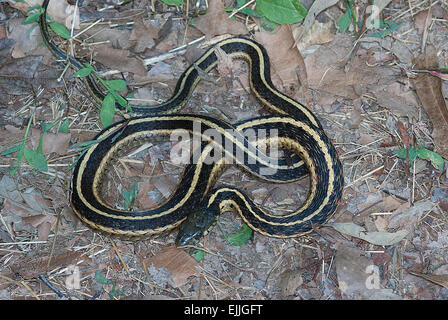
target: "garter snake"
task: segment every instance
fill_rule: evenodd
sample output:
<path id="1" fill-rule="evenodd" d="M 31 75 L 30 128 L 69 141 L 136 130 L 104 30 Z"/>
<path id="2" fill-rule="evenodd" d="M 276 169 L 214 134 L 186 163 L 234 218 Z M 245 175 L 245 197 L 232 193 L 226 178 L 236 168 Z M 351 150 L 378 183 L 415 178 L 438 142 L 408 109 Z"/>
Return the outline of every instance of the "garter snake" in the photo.
<path id="1" fill-rule="evenodd" d="M 326 222 L 335 212 L 342 196 L 343 186 L 342 166 L 335 149 L 315 115 L 306 107 L 277 90 L 271 82 L 269 58 L 264 47 L 252 40 L 240 36 L 221 41 L 209 49 L 180 76 L 171 98 L 156 106 L 132 106 L 132 110 L 138 115 L 116 123 L 105 129 L 94 138 L 99 142 L 88 149 L 79 159 L 74 169 L 71 190 L 71 207 L 80 220 L 95 230 L 124 238 L 143 238 L 171 230 L 182 225 L 176 242 L 183 245 L 192 238 L 200 236 L 221 211 L 229 209 L 236 211 L 251 228 L 265 235 L 279 238 L 299 236 Z M 158 135 L 172 135 L 177 129 L 200 141 L 196 159 L 187 164 L 177 188 L 165 202 L 153 209 L 135 212 L 117 209 L 105 203 L 101 196 L 101 186 L 108 164 L 120 151 L 128 146 Z M 275 115 L 255 118 L 232 125 L 224 121 L 201 115 L 177 113 L 187 102 L 193 90 L 200 80 L 198 69 L 208 73 L 219 62 L 214 50 L 218 47 L 231 57 L 246 60 L 249 65 L 249 81 L 251 89 L 260 102 L 271 110 Z M 294 181 L 308 173 L 310 177 L 310 189 L 306 201 L 292 213 L 280 217 L 265 211 L 256 204 L 243 192 L 235 187 L 225 186 L 214 188 L 215 182 L 228 165 L 230 163 L 236 164 L 263 180 L 280 183 Z M 68 55 L 54 43 L 48 31 L 46 14 L 49 0 L 45 0 L 39 22 L 42 36 L 49 50 L 57 57 L 68 62 L 78 71 L 84 65 L 73 56 Z M 281 149 L 288 149 L 299 155 L 301 160 L 289 165 L 282 161 L 274 163 L 270 157 L 258 151 L 257 146 L 274 140 Z M 91 96 L 100 104 L 105 95 L 93 76 L 86 76 L 83 80 Z M 275 130 L 275 135 L 259 136 L 253 144 L 244 137 L 244 132 L 251 130 Z M 207 161 L 218 149 L 225 156 L 211 163 Z M 224 138 L 218 143 L 215 138 L 217 134 Z M 193 218 L 182 224 L 189 215 Z M 271 169 L 268 174 L 262 169 Z"/>

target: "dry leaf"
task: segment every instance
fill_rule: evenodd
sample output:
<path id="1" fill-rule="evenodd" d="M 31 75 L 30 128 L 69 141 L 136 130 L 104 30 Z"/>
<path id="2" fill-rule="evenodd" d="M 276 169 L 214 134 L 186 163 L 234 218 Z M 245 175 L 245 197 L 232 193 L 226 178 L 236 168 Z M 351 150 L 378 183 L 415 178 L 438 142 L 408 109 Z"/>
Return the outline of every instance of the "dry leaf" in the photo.
<path id="1" fill-rule="evenodd" d="M 153 201 L 152 201 L 149 195 L 149 192 L 154 190 L 155 189 L 154 185 L 150 184 L 146 182 L 140 182 L 139 185 L 138 189 L 137 204 L 140 209 L 147 209 L 156 207 L 159 204 Z"/>
<path id="2" fill-rule="evenodd" d="M 421 277 L 427 280 L 437 284 L 444 287 L 444 288 L 448 289 L 448 274 L 440 275 L 430 275 L 413 271 L 409 270 L 407 270 L 410 274 Z"/>
<path id="3" fill-rule="evenodd" d="M 434 207 L 434 203 L 429 200 L 421 201 L 414 203 L 412 207 L 408 208 L 400 206 L 392 216 L 389 221 L 389 228 L 402 228 L 410 230 L 414 228 L 417 221 L 432 208 Z M 405 206 L 409 205 L 405 202 Z"/>
<path id="4" fill-rule="evenodd" d="M 46 132 L 43 137 L 42 147 L 42 151 L 44 155 L 49 154 L 53 152 L 59 155 L 63 155 L 67 154 L 67 150 L 70 144 L 71 137 L 71 133 L 63 133 L 59 132 L 55 134 L 50 132 Z M 39 144 L 41 134 L 41 130 L 32 127 L 32 133 L 31 142 L 33 149 L 37 148 Z"/>
<path id="5" fill-rule="evenodd" d="M 181 286 L 185 284 L 187 280 L 190 276 L 200 276 L 200 270 L 199 263 L 192 257 L 182 250 L 175 247 L 167 247 L 169 248 L 164 248 L 161 252 L 150 258 L 144 259 L 144 264 L 147 268 L 152 265 L 156 268 L 165 268 L 171 272 L 171 277 L 176 288 Z"/>
<path id="6" fill-rule="evenodd" d="M 298 79 L 296 69 L 300 69 L 300 79 L 301 83 L 304 87 L 308 87 L 308 79 L 307 70 L 303 58 L 298 50 L 294 46 L 294 39 L 290 30 L 287 26 L 283 26 L 274 34 L 263 32 L 256 32 L 255 37 L 267 50 L 271 64 L 271 74 L 275 86 L 283 86 L 298 85 Z"/>
<path id="7" fill-rule="evenodd" d="M 340 247 L 336 252 L 334 261 L 340 290 L 344 299 L 385 299 L 389 300 L 402 298 L 400 296 L 393 294 L 392 289 L 380 289 L 380 279 L 379 270 L 375 275 L 375 266 L 372 259 L 365 257 L 363 252 L 357 248 L 345 247 Z"/>
<path id="8" fill-rule="evenodd" d="M 94 59 L 99 62 L 112 69 L 119 70 L 125 72 L 131 72 L 140 76 L 146 76 L 146 69 L 142 61 L 132 57 L 128 57 L 130 54 L 128 50 L 119 49 L 115 49 L 103 44 L 96 46 L 95 55 Z"/>
<path id="9" fill-rule="evenodd" d="M 414 23 L 419 35 L 423 34 L 423 30 L 424 31 L 427 19 L 432 19 L 432 14 L 431 10 L 424 10 L 418 13 L 413 16 L 414 20 Z M 431 17 L 428 17 L 428 13 L 429 15 Z"/>
<path id="10" fill-rule="evenodd" d="M 330 7 L 336 4 L 339 0 L 318 0 L 313 2 L 301 27 L 294 30 L 294 33 L 297 34 L 295 44 L 298 46 L 299 50 L 305 49 L 307 45 L 316 44 L 320 44 L 330 42 L 334 38 L 333 33 L 327 32 L 333 23 L 331 20 L 327 23 L 320 23 L 315 20 L 316 16 L 321 12 Z M 305 36 L 305 38 L 301 38 Z"/>
<path id="11" fill-rule="evenodd" d="M 155 43 L 154 38 L 157 37 L 157 32 L 156 28 L 149 24 L 144 24 L 141 18 L 136 19 L 134 27 L 129 38 L 132 41 L 137 41 L 134 49 L 136 53 L 141 53 L 145 51 L 145 49 L 153 47 Z"/>
<path id="12" fill-rule="evenodd" d="M 435 152 L 441 154 L 444 158 L 448 158 L 448 146 L 446 143 L 446 137 L 448 137 L 448 111 L 442 91 L 442 80 L 438 78 L 425 73 L 419 73 L 414 80 L 414 85 L 419 99 L 422 105 L 428 114 L 434 128 L 432 135 L 436 146 Z M 439 68 L 436 48 L 432 45 L 428 45 L 425 53 L 420 55 L 413 59 L 416 69 L 425 70 Z"/>
<path id="13" fill-rule="evenodd" d="M 209 38 L 219 35 L 226 34 L 237 35 L 246 34 L 248 31 L 246 27 L 243 23 L 231 19 L 225 11 L 224 5 L 221 0 L 214 0 L 209 3 L 209 7 L 206 14 L 197 18 L 195 26 Z"/>
<path id="14" fill-rule="evenodd" d="M 280 286 L 283 298 L 294 295 L 297 288 L 302 285 L 303 282 L 302 275 L 304 273 L 305 269 L 301 269 L 299 270 L 288 270 L 284 272 L 280 275 L 280 281 L 279 286 Z"/>
<path id="15" fill-rule="evenodd" d="M 28 279 L 36 277 L 40 275 L 45 275 L 48 271 L 63 267 L 67 267 L 70 265 L 77 265 L 77 262 L 82 259 L 84 261 L 83 264 L 91 260 L 80 251 L 69 251 L 64 253 L 51 256 L 46 256 L 34 258 L 26 259 L 21 259 L 17 261 L 10 265 L 10 269 L 15 273 L 19 274 L 22 278 Z M 47 269 L 48 261 L 50 259 L 50 264 Z"/>
<path id="16" fill-rule="evenodd" d="M 70 31 L 73 19 L 73 15 L 75 18 L 75 28 L 78 29 L 79 27 L 79 10 L 77 9 L 75 10 L 75 5 L 70 4 L 65 0 L 51 0 L 48 6 L 48 16 L 52 18 L 53 20 L 65 25 Z M 26 0 L 22 2 L 16 1 L 9 1 L 9 5 L 20 10 L 24 13 L 31 7 L 38 5 L 42 5 L 43 1 L 41 0 Z"/>
<path id="17" fill-rule="evenodd" d="M 372 244 L 384 246 L 396 244 L 402 240 L 410 233 L 406 230 L 400 230 L 396 232 L 366 232 L 365 228 L 360 226 L 353 223 L 332 223 L 326 225 L 332 227 L 343 234 L 348 235 L 362 239 Z"/>

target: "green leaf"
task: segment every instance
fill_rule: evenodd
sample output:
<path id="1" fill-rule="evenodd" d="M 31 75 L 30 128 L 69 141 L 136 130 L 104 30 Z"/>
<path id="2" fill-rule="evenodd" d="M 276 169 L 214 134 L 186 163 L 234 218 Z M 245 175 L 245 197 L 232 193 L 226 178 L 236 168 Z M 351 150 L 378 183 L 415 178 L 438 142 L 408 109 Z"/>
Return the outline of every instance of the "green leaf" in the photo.
<path id="1" fill-rule="evenodd" d="M 435 169 L 439 170 L 443 170 L 443 168 L 444 162 L 442 157 L 438 154 L 425 148 L 419 148 L 416 153 L 417 156 L 422 159 L 431 161 L 432 164 Z"/>
<path id="2" fill-rule="evenodd" d="M 98 270 L 95 273 L 95 278 L 96 282 L 100 283 L 101 284 L 109 284 L 110 282 L 110 280 L 104 277 L 101 272 L 102 271 Z"/>
<path id="3" fill-rule="evenodd" d="M 126 88 L 126 81 L 118 79 L 119 80 L 112 80 L 106 81 L 107 85 L 111 88 L 110 89 L 117 91 L 124 91 Z"/>
<path id="4" fill-rule="evenodd" d="M 128 103 L 128 101 L 124 98 L 118 94 L 114 91 L 112 91 L 110 92 L 118 103 L 123 107 L 127 107 Z"/>
<path id="5" fill-rule="evenodd" d="M 395 149 L 392 153 L 402 159 L 406 159 L 408 153 L 406 148 L 402 149 L 396 150 Z"/>
<path id="6" fill-rule="evenodd" d="M 73 74 L 73 77 L 85 77 L 89 75 L 92 71 L 92 69 L 88 67 L 86 67 L 81 69 L 80 69 Z"/>
<path id="7" fill-rule="evenodd" d="M 24 150 L 24 156 L 27 162 L 36 169 L 45 172 L 49 171 L 48 170 L 48 168 L 46 159 L 43 154 L 37 151 L 25 147 Z"/>
<path id="8" fill-rule="evenodd" d="M 408 155 L 411 165 L 412 165 L 417 155 L 416 153 L 416 149 L 413 147 L 412 146 L 409 150 L 409 154 Z"/>
<path id="9" fill-rule="evenodd" d="M 246 224 L 245 224 L 241 226 L 240 230 L 234 233 L 230 234 L 227 238 L 228 242 L 236 246 L 240 246 L 244 244 L 249 240 L 252 235 L 252 229 Z"/>
<path id="10" fill-rule="evenodd" d="M 35 10 L 39 9 L 39 13 L 41 8 L 42 8 L 41 5 L 33 5 L 35 6 L 31 6 L 26 12 L 27 14 L 34 10 Z M 17 0 L 16 2 L 18 2 Z"/>
<path id="11" fill-rule="evenodd" d="M 298 22 L 304 19 L 308 11 L 301 5 L 299 0 L 257 0 L 257 12 L 260 12 L 270 20 L 279 24 L 290 24 Z"/>
<path id="12" fill-rule="evenodd" d="M 354 0 L 347 1 L 347 0 L 345 2 L 346 10 L 343 16 L 339 19 L 338 24 L 339 27 L 342 32 L 346 32 L 348 28 L 352 23 L 355 24 L 356 22 L 355 18 L 353 14 L 353 4 Z"/>
<path id="13" fill-rule="evenodd" d="M 272 32 L 276 29 L 274 28 L 278 25 L 276 23 L 269 20 L 268 18 L 264 17 L 261 20 L 261 25 L 263 29 L 269 32 Z"/>
<path id="14" fill-rule="evenodd" d="M 1 153 L 2 156 L 6 156 L 7 155 L 18 151 L 22 148 L 23 144 L 21 143 L 18 144 L 5 150 Z"/>
<path id="15" fill-rule="evenodd" d="M 199 262 L 203 261 L 204 258 L 206 254 L 206 252 L 202 250 L 196 249 L 194 251 L 193 249 L 192 255 L 195 260 Z"/>
<path id="16" fill-rule="evenodd" d="M 259 14 L 254 10 L 248 7 L 246 7 L 239 11 L 239 12 L 246 15 L 254 17 L 260 18 L 263 16 Z M 227 12 L 233 12 L 231 11 L 237 10 L 246 4 L 248 2 L 245 0 L 237 0 L 236 6 L 233 8 L 228 8 L 224 10 Z"/>
<path id="17" fill-rule="evenodd" d="M 373 34 L 366 36 L 368 37 L 383 38 L 391 34 L 391 32 L 392 32 L 398 29 L 403 25 L 399 24 L 398 24 L 392 21 L 382 21 L 381 19 L 380 24 L 380 29 L 385 29 Z"/>
<path id="18" fill-rule="evenodd" d="M 69 121 L 67 117 L 61 124 L 58 130 L 58 132 L 65 133 L 67 133 L 69 128 Z"/>
<path id="19" fill-rule="evenodd" d="M 21 24 L 28 24 L 38 22 L 39 18 L 41 14 L 40 12 L 36 12 L 38 13 L 34 13 L 30 15 L 23 21 L 22 22 Z"/>
<path id="20" fill-rule="evenodd" d="M 104 99 L 102 103 L 102 106 L 100 112 L 100 116 L 101 122 L 104 128 L 109 127 L 113 122 L 113 118 L 115 111 L 115 101 L 114 97 L 110 92 Z"/>
<path id="21" fill-rule="evenodd" d="M 85 141 L 83 142 L 77 143 L 69 147 L 69 150 L 78 150 L 74 152 L 76 152 L 80 151 L 84 149 L 86 150 L 91 147 L 91 146 L 100 142 L 103 140 L 104 140 L 104 138 L 102 139 L 98 139 Z"/>
<path id="22" fill-rule="evenodd" d="M 185 5 L 185 2 L 182 0 L 160 0 L 164 3 L 171 6 L 178 5 Z"/>
<path id="23" fill-rule="evenodd" d="M 346 31 L 352 22 L 351 14 L 351 10 L 349 9 L 347 9 L 343 16 L 339 19 L 338 24 L 339 27 L 342 32 L 346 32 Z"/>
<path id="24" fill-rule="evenodd" d="M 125 208 L 126 210 L 130 210 L 133 206 L 136 199 L 137 193 L 137 183 L 134 183 L 134 187 L 130 190 L 129 191 L 125 190 L 122 190 L 122 193 L 124 198 L 125 204 Z"/>
<path id="25" fill-rule="evenodd" d="M 53 22 L 49 23 L 50 28 L 56 33 L 56 34 L 65 39 L 70 39 L 71 37 L 70 33 L 67 28 L 63 25 L 57 22 Z"/>

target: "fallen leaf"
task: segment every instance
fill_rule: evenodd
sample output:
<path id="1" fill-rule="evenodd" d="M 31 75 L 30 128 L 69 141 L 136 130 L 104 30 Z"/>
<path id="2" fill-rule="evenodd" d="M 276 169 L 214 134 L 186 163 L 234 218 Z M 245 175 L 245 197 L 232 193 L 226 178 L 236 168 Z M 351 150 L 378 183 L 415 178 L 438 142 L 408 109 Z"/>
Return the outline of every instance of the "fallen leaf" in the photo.
<path id="1" fill-rule="evenodd" d="M 303 283 L 302 274 L 303 274 L 305 270 L 304 269 L 301 269 L 297 270 L 288 270 L 283 272 L 280 276 L 279 286 L 281 289 L 281 293 L 284 299 L 285 297 L 291 296 L 295 294 L 297 288 L 301 286 Z"/>
<path id="2" fill-rule="evenodd" d="M 82 259 L 84 264 L 88 263 L 91 260 L 80 251 L 68 251 L 61 254 L 57 254 L 52 256 L 48 256 L 34 257 L 25 259 L 21 259 L 10 265 L 10 269 L 15 273 L 26 279 L 34 278 L 40 275 L 45 275 L 49 271 L 56 269 L 56 268 L 67 267 L 71 265 L 77 265 L 77 262 Z M 48 268 L 47 267 L 49 258 L 51 259 Z"/>
<path id="3" fill-rule="evenodd" d="M 243 23 L 231 19 L 225 11 L 224 5 L 221 0 L 215 0 L 210 2 L 206 14 L 197 18 L 196 23 L 193 25 L 202 32 L 209 38 L 220 35 L 225 34 L 237 35 L 246 34 L 248 31 L 246 27 Z"/>
<path id="4" fill-rule="evenodd" d="M 298 76 L 296 69 L 300 68 L 300 80 L 303 87 L 308 87 L 308 79 L 307 70 L 303 58 L 300 53 L 294 45 L 294 39 L 290 30 L 287 26 L 283 26 L 274 34 L 263 32 L 256 32 L 255 37 L 266 49 L 270 58 L 271 68 L 271 74 L 274 84 L 279 87 L 293 85 L 298 86 Z"/>
<path id="5" fill-rule="evenodd" d="M 0 196 L 5 199 L 2 212 L 2 217 L 6 224 L 13 224 L 15 231 L 25 230 L 32 233 L 36 227 L 44 221 L 53 221 L 52 216 L 48 216 L 42 220 L 42 217 L 45 213 L 50 211 L 51 203 L 42 199 L 41 195 L 35 190 L 19 191 L 16 181 L 8 175 L 4 175 L 0 181 Z"/>
<path id="6" fill-rule="evenodd" d="M 139 185 L 138 189 L 137 204 L 140 209 L 147 209 L 156 207 L 158 203 L 153 201 L 150 196 L 149 193 L 155 189 L 154 185 L 144 182 L 140 182 Z"/>
<path id="7" fill-rule="evenodd" d="M 421 201 L 414 203 L 413 207 L 407 208 L 400 206 L 394 213 L 389 220 L 389 224 L 388 227 L 394 229 L 398 228 L 403 229 L 412 230 L 415 226 L 418 220 L 425 214 L 434 207 L 435 204 L 429 200 Z"/>
<path id="8" fill-rule="evenodd" d="M 348 223 L 332 223 L 326 225 L 332 227 L 343 234 L 359 238 L 373 244 L 378 245 L 384 246 L 396 244 L 402 240 L 410 233 L 406 230 L 400 230 L 396 232 L 380 232 L 382 231 L 374 232 L 366 232 L 365 228 L 350 222 Z"/>
<path id="9" fill-rule="evenodd" d="M 157 37 L 157 32 L 156 28 L 149 24 L 144 23 L 141 18 L 136 19 L 134 27 L 129 38 L 132 41 L 137 41 L 134 49 L 136 53 L 140 53 L 144 52 L 148 48 L 152 48 L 155 44 L 154 38 Z"/>
<path id="10" fill-rule="evenodd" d="M 29 223 L 34 227 L 37 228 L 38 234 L 38 240 L 45 241 L 48 239 L 48 236 L 51 230 L 51 226 L 57 221 L 56 217 L 46 214 L 39 214 L 41 215 L 36 215 L 22 218 L 23 221 Z"/>
<path id="11" fill-rule="evenodd" d="M 59 155 L 63 155 L 67 154 L 67 150 L 70 144 L 71 137 L 71 133 L 62 133 L 60 132 L 56 133 L 46 132 L 43 137 L 42 147 L 42 151 L 44 155 L 46 155 L 54 152 Z M 41 135 L 41 129 L 32 128 L 31 144 L 34 150 L 38 147 Z"/>
<path id="12" fill-rule="evenodd" d="M 75 11 L 75 5 L 70 4 L 65 0 L 51 0 L 48 6 L 48 16 L 52 18 L 53 20 L 63 24 L 69 29 L 70 29 L 72 25 L 73 15 L 75 18 L 75 28 L 78 29 L 79 27 L 79 11 L 80 10 L 76 9 L 76 13 L 74 16 Z M 23 1 L 10 1 L 8 2 L 10 6 L 19 10 L 26 14 L 27 10 L 32 7 L 38 5 L 42 5 L 43 0 L 25 0 Z"/>
<path id="13" fill-rule="evenodd" d="M 185 284 L 187 280 L 190 276 L 200 276 L 200 270 L 199 263 L 193 258 L 184 251 L 175 247 L 167 247 L 157 254 L 149 258 L 144 259 L 144 265 L 148 268 L 153 265 L 156 268 L 165 268 L 171 272 L 171 277 L 176 288 L 181 286 Z"/>
<path id="14" fill-rule="evenodd" d="M 312 6 L 311 6 L 301 27 L 297 29 L 298 33 L 296 38 L 295 45 L 298 45 L 299 51 L 306 47 L 304 44 L 317 44 L 329 42 L 329 41 L 324 42 L 315 40 L 317 38 L 322 38 L 323 33 L 319 32 L 316 33 L 316 28 L 321 28 L 327 30 L 329 25 L 333 23 L 330 20 L 329 24 L 324 23 L 320 23 L 315 20 L 317 15 L 321 12 L 330 7 L 336 4 L 339 0 L 318 0 L 313 2 Z M 324 38 L 332 37 L 328 32 L 324 31 L 325 36 Z M 306 35 L 304 34 L 308 34 L 308 38 L 314 38 L 314 40 L 307 39 L 301 39 Z"/>
<path id="15" fill-rule="evenodd" d="M 448 289 L 448 274 L 440 275 L 430 275 L 413 271 L 409 270 L 407 270 L 410 274 L 421 277 L 427 280 L 437 284 L 444 287 L 444 288 Z"/>
<path id="16" fill-rule="evenodd" d="M 130 57 L 130 52 L 127 50 L 111 48 L 107 45 L 104 44 L 96 46 L 94 58 L 97 61 L 112 69 L 119 70 L 125 72 L 131 72 L 140 76 L 146 76 L 146 69 L 142 61 L 141 61 L 136 58 Z"/>
<path id="17" fill-rule="evenodd" d="M 436 148 L 435 152 L 441 154 L 444 158 L 448 158 L 448 146 L 446 143 L 446 137 L 448 137 L 448 111 L 442 91 L 442 80 L 438 78 L 425 73 L 419 73 L 413 81 L 417 94 L 421 104 L 426 111 L 433 125 L 434 129 L 432 134 Z M 437 51 L 435 47 L 431 45 L 427 45 L 425 53 L 421 54 L 413 59 L 416 69 L 425 70 L 438 68 L 438 62 Z"/>
<path id="18" fill-rule="evenodd" d="M 340 290 L 344 299 L 386 299 L 390 300 L 402 298 L 400 296 L 393 294 L 392 289 L 380 289 L 380 276 L 378 268 L 374 264 L 372 259 L 366 257 L 362 251 L 356 248 L 340 246 L 336 252 L 334 262 L 336 268 L 337 278 Z"/>
<path id="19" fill-rule="evenodd" d="M 414 22 L 414 24 L 417 30 L 419 35 L 423 34 L 423 32 L 425 28 L 426 22 L 428 18 L 432 20 L 432 11 L 430 10 L 423 10 L 413 16 Z M 428 16 L 429 13 L 429 18 Z"/>

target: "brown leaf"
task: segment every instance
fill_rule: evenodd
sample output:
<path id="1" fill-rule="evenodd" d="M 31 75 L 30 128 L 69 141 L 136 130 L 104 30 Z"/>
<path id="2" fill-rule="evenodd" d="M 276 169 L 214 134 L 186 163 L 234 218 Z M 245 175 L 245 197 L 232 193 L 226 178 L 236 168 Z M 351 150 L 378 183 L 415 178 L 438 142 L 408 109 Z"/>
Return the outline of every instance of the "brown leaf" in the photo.
<path id="1" fill-rule="evenodd" d="M 95 60 L 99 62 L 112 69 L 119 70 L 125 72 L 131 72 L 140 76 L 146 76 L 146 70 L 143 63 L 135 58 L 129 57 L 129 51 L 121 49 L 115 49 L 103 44 L 96 47 L 95 56 Z"/>
<path id="2" fill-rule="evenodd" d="M 233 20 L 229 17 L 225 11 L 224 5 L 221 0 L 215 0 L 210 2 L 209 7 L 206 14 L 197 18 L 195 26 L 209 38 L 219 35 L 225 34 L 238 35 L 242 34 L 246 34 L 248 31 L 245 25 L 238 21 Z"/>
<path id="3" fill-rule="evenodd" d="M 156 268 L 164 268 L 172 272 L 171 277 L 174 283 L 174 287 L 179 287 L 185 284 L 189 276 L 199 276 L 200 272 L 199 263 L 192 257 L 182 250 L 175 247 L 167 247 L 169 248 L 164 248 L 161 252 L 154 256 L 146 259 L 144 259 L 144 265 L 149 268 L 152 264 Z"/>
<path id="4" fill-rule="evenodd" d="M 296 69 L 300 68 L 300 81 L 304 87 L 308 87 L 307 70 L 303 58 L 298 50 L 294 46 L 294 39 L 291 32 L 287 26 L 282 26 L 274 35 L 266 32 L 257 32 L 255 35 L 256 40 L 260 42 L 266 49 L 270 58 L 273 81 L 276 86 L 287 86 L 293 84 L 297 85 L 298 79 Z"/>
<path id="5" fill-rule="evenodd" d="M 297 288 L 303 284 L 302 274 L 303 274 L 305 270 L 304 269 L 300 269 L 298 270 L 288 270 L 284 272 L 280 275 L 280 282 L 279 284 L 283 298 L 294 295 L 296 291 Z"/>
<path id="6" fill-rule="evenodd" d="M 155 189 L 154 185 L 146 183 L 147 182 L 140 182 L 139 184 L 138 191 L 138 195 L 136 200 L 139 208 L 142 209 L 146 209 L 153 208 L 157 206 L 157 203 L 151 200 L 150 196 L 149 196 L 148 192 L 152 191 Z"/>
<path id="7" fill-rule="evenodd" d="M 428 114 L 434 128 L 433 133 L 433 138 L 436 145 L 436 149 L 435 152 L 440 153 L 444 158 L 448 158 L 448 146 L 446 143 L 446 138 L 448 135 L 448 110 L 442 92 L 442 83 L 441 79 L 425 73 L 419 73 L 414 80 L 414 84 L 419 100 Z M 431 69 L 438 69 L 438 64 L 437 51 L 435 47 L 429 44 L 426 49 L 426 53 L 421 54 L 412 60 L 416 69 L 426 70 Z"/>
<path id="8" fill-rule="evenodd" d="M 318 14 L 328 8 L 334 5 L 339 1 L 336 0 L 318 0 L 314 1 L 312 5 L 308 11 L 308 13 L 300 29 L 298 28 L 299 31 L 296 38 L 296 44 L 299 44 L 299 42 L 311 44 L 317 44 L 324 43 L 328 42 L 332 40 L 332 34 L 327 33 L 326 36 L 331 38 L 329 41 L 319 42 L 323 40 L 317 41 L 310 39 L 302 39 L 306 32 L 310 38 L 314 38 L 317 37 L 321 39 L 322 35 L 319 31 L 317 32 L 318 36 L 316 34 L 315 30 L 309 30 L 314 28 L 315 26 L 319 27 L 324 26 L 326 29 L 326 24 L 324 23 L 322 24 L 316 21 L 315 20 Z"/>
<path id="9" fill-rule="evenodd" d="M 49 154 L 53 152 L 59 155 L 63 155 L 67 154 L 67 150 L 69 146 L 71 138 L 71 133 L 63 133 L 59 132 L 55 134 L 50 132 L 46 132 L 43 137 L 42 147 L 42 151 L 44 155 Z M 40 139 L 41 134 L 41 130 L 32 127 L 32 133 L 31 142 L 34 150 L 38 147 Z"/>
<path id="10" fill-rule="evenodd" d="M 82 252 L 78 251 L 77 252 L 69 251 L 64 253 L 52 256 L 35 257 L 28 259 L 21 259 L 16 262 L 10 266 L 11 270 L 26 279 L 32 278 L 47 273 L 47 271 L 52 270 L 58 267 L 65 267 L 71 265 L 76 265 L 76 262 L 81 259 Z M 87 257 L 83 255 L 82 260 L 91 260 Z M 51 259 L 50 264 L 47 270 L 48 260 Z"/>
<path id="11" fill-rule="evenodd" d="M 22 218 L 23 221 L 31 224 L 32 226 L 37 228 L 38 234 L 38 240 L 45 241 L 48 239 L 48 236 L 51 230 L 51 227 L 53 223 L 55 223 L 56 219 L 55 217 L 47 214 L 39 214 L 41 215 L 36 215 Z"/>
<path id="12" fill-rule="evenodd" d="M 424 10 L 414 15 L 414 22 L 416 29 L 417 27 L 418 33 L 419 35 L 423 34 L 425 27 L 426 23 L 427 25 L 427 20 L 431 21 L 432 19 L 432 11 L 430 10 Z M 429 14 L 429 18 L 428 16 Z"/>
<path id="13" fill-rule="evenodd" d="M 132 30 L 129 40 L 137 42 L 134 49 L 136 53 L 142 53 L 145 49 L 153 47 L 155 43 L 154 38 L 157 37 L 157 32 L 156 28 L 149 24 L 145 24 L 141 18 L 135 20 L 135 26 Z"/>
<path id="14" fill-rule="evenodd" d="M 420 277 L 444 287 L 444 288 L 448 289 L 448 274 L 438 275 L 430 275 L 413 271 L 412 271 L 408 269 L 408 273 Z"/>

